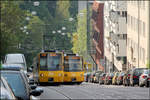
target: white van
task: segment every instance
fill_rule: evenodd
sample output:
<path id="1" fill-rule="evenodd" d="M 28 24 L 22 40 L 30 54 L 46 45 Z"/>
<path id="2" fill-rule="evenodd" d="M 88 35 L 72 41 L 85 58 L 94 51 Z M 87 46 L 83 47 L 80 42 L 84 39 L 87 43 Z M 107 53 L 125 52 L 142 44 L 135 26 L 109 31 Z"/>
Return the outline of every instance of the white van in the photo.
<path id="1" fill-rule="evenodd" d="M 27 67 L 25 58 L 24 54 L 20 54 L 18 53 L 16 54 L 7 54 L 5 57 L 4 65 L 5 64 L 16 64 L 22 67 L 27 74 Z"/>

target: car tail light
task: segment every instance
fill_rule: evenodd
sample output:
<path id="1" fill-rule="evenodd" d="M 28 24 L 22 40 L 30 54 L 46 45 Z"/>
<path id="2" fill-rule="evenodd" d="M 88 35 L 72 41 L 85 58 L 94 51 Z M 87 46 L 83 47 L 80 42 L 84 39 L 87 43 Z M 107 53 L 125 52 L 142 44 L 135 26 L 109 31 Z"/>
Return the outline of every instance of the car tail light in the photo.
<path id="1" fill-rule="evenodd" d="M 124 77 L 120 77 L 120 80 L 124 79 L 122 78 Z"/>
<path id="2" fill-rule="evenodd" d="M 104 80 L 104 77 L 102 77 L 102 80 Z"/>
<path id="3" fill-rule="evenodd" d="M 146 78 L 148 76 L 144 76 L 143 74 L 142 78 Z"/>
<path id="4" fill-rule="evenodd" d="M 128 74 L 128 77 L 130 77 L 130 74 Z"/>
<path id="5" fill-rule="evenodd" d="M 150 79 L 150 78 L 148 79 L 149 81 Z"/>
<path id="6" fill-rule="evenodd" d="M 137 76 L 133 76 L 133 78 L 139 78 Z"/>

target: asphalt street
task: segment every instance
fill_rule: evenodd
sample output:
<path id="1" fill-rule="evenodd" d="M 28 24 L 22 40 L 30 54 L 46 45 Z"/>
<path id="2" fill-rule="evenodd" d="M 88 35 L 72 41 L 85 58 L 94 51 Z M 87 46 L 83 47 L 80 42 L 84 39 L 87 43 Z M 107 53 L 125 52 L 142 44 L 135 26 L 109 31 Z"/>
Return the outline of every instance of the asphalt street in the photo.
<path id="1" fill-rule="evenodd" d="M 42 87 L 44 89 L 44 93 L 39 97 L 37 98 L 44 99 L 150 99 L 150 88 L 142 87 L 134 86 L 136 87 L 130 87 L 132 86 L 127 87 L 120 85 L 101 85 L 94 83 L 89 83 L 83 82 L 83 83 L 79 85 L 75 84 L 72 85 L 68 84 L 56 86 L 47 85 L 45 86 L 39 86 Z"/>

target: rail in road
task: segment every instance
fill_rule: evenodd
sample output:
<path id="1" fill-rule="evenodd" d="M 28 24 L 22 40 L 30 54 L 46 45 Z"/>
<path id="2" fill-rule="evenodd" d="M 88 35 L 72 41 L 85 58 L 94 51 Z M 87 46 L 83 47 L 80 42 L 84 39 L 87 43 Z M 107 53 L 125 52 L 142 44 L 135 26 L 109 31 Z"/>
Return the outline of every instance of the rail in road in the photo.
<path id="1" fill-rule="evenodd" d="M 44 93 L 39 97 L 37 98 L 44 99 L 150 99 L 149 92 L 150 92 L 149 88 L 143 87 L 137 87 L 139 86 L 131 87 L 132 86 L 127 87 L 120 85 L 121 86 L 115 85 L 101 85 L 93 83 L 88 83 L 84 82 L 80 85 L 66 85 L 52 86 L 39 86 L 42 87 L 44 89 Z"/>

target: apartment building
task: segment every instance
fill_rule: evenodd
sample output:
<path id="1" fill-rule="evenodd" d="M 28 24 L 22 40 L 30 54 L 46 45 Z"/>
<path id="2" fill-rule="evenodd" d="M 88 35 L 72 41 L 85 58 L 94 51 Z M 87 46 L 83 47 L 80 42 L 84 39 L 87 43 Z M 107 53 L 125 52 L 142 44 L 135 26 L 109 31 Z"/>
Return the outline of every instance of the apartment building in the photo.
<path id="1" fill-rule="evenodd" d="M 105 1 L 104 14 L 104 46 L 105 64 L 105 72 L 112 72 L 117 71 L 126 70 L 126 59 L 127 54 L 126 52 L 127 34 L 127 2 L 125 1 Z"/>
<path id="2" fill-rule="evenodd" d="M 104 3 L 100 2 L 95 0 L 93 3 L 92 10 L 92 14 L 91 18 L 92 22 L 92 40 L 94 41 L 92 41 L 94 45 L 96 52 L 93 58 L 94 58 L 95 62 L 96 62 L 97 68 L 96 70 L 102 70 L 103 72 L 104 68 L 104 24 L 103 19 L 104 21 L 103 17 L 104 19 L 103 15 L 104 17 Z"/>
<path id="3" fill-rule="evenodd" d="M 148 60 L 150 60 L 150 19 L 150 1 L 144 1 L 138 0 L 140 1 L 128 1 L 127 4 L 127 13 L 128 11 L 127 18 L 128 18 L 127 23 L 127 56 L 127 67 L 128 69 L 133 68 L 146 68 L 148 63 Z"/>

